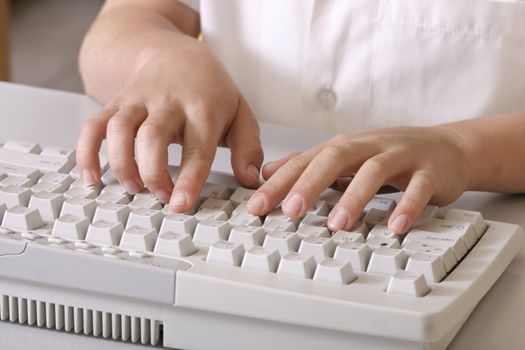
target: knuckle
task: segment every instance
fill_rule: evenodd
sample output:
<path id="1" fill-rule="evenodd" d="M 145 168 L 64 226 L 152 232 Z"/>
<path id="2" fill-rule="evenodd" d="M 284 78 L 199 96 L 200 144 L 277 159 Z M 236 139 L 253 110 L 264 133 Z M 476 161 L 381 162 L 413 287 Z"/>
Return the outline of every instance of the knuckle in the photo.
<path id="1" fill-rule="evenodd" d="M 129 121 L 121 115 L 116 115 L 110 119 L 107 124 L 107 133 L 111 135 L 112 134 L 117 134 L 121 132 L 121 131 L 129 126 Z"/>
<path id="2" fill-rule="evenodd" d="M 139 139 L 146 140 L 153 140 L 158 139 L 158 138 L 163 136 L 165 127 L 163 127 L 160 125 L 156 123 L 150 122 L 146 122 L 142 124 L 138 130 L 137 134 L 137 138 Z"/>
<path id="3" fill-rule="evenodd" d="M 343 145 L 339 144 L 331 144 L 327 146 L 326 146 L 323 151 L 323 155 L 329 158 L 330 159 L 338 160 L 344 157 L 345 152 L 345 148 Z"/>
<path id="4" fill-rule="evenodd" d="M 309 161 L 305 155 L 304 154 L 300 154 L 295 156 L 286 162 L 285 167 L 285 168 L 294 172 L 298 172 L 303 171 L 306 166 L 308 165 Z"/>
<path id="5" fill-rule="evenodd" d="M 186 146 L 183 148 L 184 156 L 186 159 L 190 159 L 193 161 L 195 161 L 203 163 L 207 163 L 211 162 L 212 159 L 212 155 L 204 149 L 198 146 Z"/>
<path id="6" fill-rule="evenodd" d="M 363 167 L 374 176 L 384 176 L 387 172 L 389 170 L 388 161 L 385 156 L 377 156 L 367 160 L 364 164 Z"/>

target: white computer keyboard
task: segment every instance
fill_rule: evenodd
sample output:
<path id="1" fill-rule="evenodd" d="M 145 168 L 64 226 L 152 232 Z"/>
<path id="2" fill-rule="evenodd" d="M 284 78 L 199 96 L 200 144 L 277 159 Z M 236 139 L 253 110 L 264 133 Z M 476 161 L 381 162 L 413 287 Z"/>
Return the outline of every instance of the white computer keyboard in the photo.
<path id="1" fill-rule="evenodd" d="M 396 204 L 393 199 L 376 197 L 366 207 L 360 220 L 351 231 L 330 232 L 326 227 L 327 215 L 340 196 L 339 192 L 326 190 L 306 216 L 300 219 L 289 219 L 277 208 L 263 218 L 249 215 L 245 202 L 254 191 L 238 187 L 230 176 L 212 173 L 197 205 L 185 214 L 172 213 L 146 191 L 133 196 L 128 194 L 112 175 L 106 160 L 100 160 L 104 175 L 100 186 L 87 187 L 79 180 L 72 150 L 41 146 L 29 142 L 9 141 L 0 146 L 0 320 L 118 340 L 185 349 L 361 349 L 445 349 L 475 306 L 509 264 L 524 242 L 523 230 L 515 225 L 484 220 L 480 213 L 459 209 L 442 212 L 430 205 L 405 237 L 392 236 L 385 225 Z M 175 178 L 177 168 L 169 167 Z"/>

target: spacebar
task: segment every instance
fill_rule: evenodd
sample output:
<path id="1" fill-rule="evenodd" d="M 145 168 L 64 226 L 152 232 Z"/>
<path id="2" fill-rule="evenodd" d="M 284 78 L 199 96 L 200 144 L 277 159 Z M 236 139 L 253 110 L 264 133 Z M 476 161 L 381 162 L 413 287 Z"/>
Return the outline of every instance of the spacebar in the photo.
<path id="1" fill-rule="evenodd" d="M 188 269 L 191 265 L 183 261 L 171 260 L 169 267 L 150 266 L 146 264 L 116 259 L 38 244 L 27 243 L 25 250 L 17 255 L 0 255 L 0 280 L 6 278 L 50 285 L 62 288 L 68 288 L 142 300 L 173 305 L 174 301 L 176 271 L 180 269 Z M 9 243 L 0 238 L 0 247 Z"/>

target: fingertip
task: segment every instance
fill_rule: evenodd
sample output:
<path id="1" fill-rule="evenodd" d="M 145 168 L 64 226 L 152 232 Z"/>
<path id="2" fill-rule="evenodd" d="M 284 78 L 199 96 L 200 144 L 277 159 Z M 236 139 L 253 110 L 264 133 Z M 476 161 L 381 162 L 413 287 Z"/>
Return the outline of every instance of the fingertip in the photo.
<path id="1" fill-rule="evenodd" d="M 186 192 L 181 190 L 174 190 L 169 200 L 169 205 L 170 209 L 176 212 L 182 212 L 186 210 L 187 210 L 188 205 L 189 201 L 188 196 Z"/>
<path id="2" fill-rule="evenodd" d="M 85 169 L 83 171 L 82 169 L 81 178 L 83 183 L 88 186 L 91 186 L 95 184 L 99 181 L 99 177 L 97 173 L 91 170 Z"/>
<path id="3" fill-rule="evenodd" d="M 253 194 L 247 203 L 247 208 L 249 212 L 253 215 L 261 215 L 265 214 L 265 210 L 267 206 L 267 201 L 265 195 L 262 193 L 258 192 L 258 193 Z"/>
<path id="4" fill-rule="evenodd" d="M 403 234 L 408 230 L 409 224 L 409 220 L 406 214 L 402 213 L 400 214 L 399 214 L 394 217 L 390 218 L 388 225 L 389 230 L 399 235 Z"/>

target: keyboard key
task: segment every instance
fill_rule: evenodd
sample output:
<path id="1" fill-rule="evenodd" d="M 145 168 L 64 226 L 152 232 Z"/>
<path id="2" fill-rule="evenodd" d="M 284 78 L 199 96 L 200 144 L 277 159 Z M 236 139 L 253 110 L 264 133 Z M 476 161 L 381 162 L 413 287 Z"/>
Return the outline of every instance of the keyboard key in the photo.
<path id="1" fill-rule="evenodd" d="M 33 186 L 33 182 L 29 179 L 24 177 L 16 176 L 9 175 L 0 181 L 0 187 L 5 187 L 10 185 L 15 186 L 29 188 Z"/>
<path id="2" fill-rule="evenodd" d="M 225 221 L 229 220 L 227 215 L 224 211 L 205 208 L 203 209 L 198 211 L 194 216 L 199 222 L 209 220 L 221 221 Z"/>
<path id="3" fill-rule="evenodd" d="M 369 232 L 367 237 L 367 241 L 374 237 L 379 237 L 389 239 L 398 239 L 402 236 L 397 235 L 389 230 L 387 226 L 384 224 L 376 224 Z"/>
<path id="4" fill-rule="evenodd" d="M 277 249 L 270 249 L 257 246 L 253 246 L 246 251 L 241 267 L 242 266 L 244 268 L 267 272 L 276 272 L 280 261 L 280 255 Z"/>
<path id="5" fill-rule="evenodd" d="M 333 234 L 332 239 L 336 244 L 339 244 L 346 241 L 358 243 L 365 243 L 365 241 L 362 233 L 358 232 L 352 232 L 341 230 L 339 230 Z"/>
<path id="6" fill-rule="evenodd" d="M 443 262 L 446 272 L 450 272 L 454 268 L 457 263 L 456 255 L 454 253 L 447 243 L 443 242 L 429 241 L 409 241 L 403 248 L 406 254 L 410 256 L 418 252 L 424 253 L 429 255 L 436 256 L 440 257 Z"/>
<path id="7" fill-rule="evenodd" d="M 95 199 L 98 205 L 105 203 L 126 204 L 130 203 L 129 202 L 129 196 L 125 194 L 119 194 L 111 192 L 105 192 L 103 193 L 102 193 Z"/>
<path id="8" fill-rule="evenodd" d="M 311 236 L 326 237 L 326 238 L 330 237 L 330 231 L 325 227 L 320 226 L 304 225 L 300 225 L 296 232 L 303 239 L 309 236 Z"/>
<path id="9" fill-rule="evenodd" d="M 238 225 L 233 227 L 231 231 L 229 236 L 228 241 L 242 244 L 246 249 L 250 248 L 255 245 L 258 246 L 262 246 L 266 235 L 266 232 L 260 227 L 244 225 Z"/>
<path id="10" fill-rule="evenodd" d="M 307 214 L 312 214 L 320 216 L 328 216 L 330 211 L 329 207 L 326 201 L 319 200 L 314 203 L 314 204 L 309 210 L 308 208 Z"/>
<path id="11" fill-rule="evenodd" d="M 203 201 L 208 198 L 214 198 L 226 200 L 229 199 L 232 193 L 231 189 L 224 185 L 219 185 L 210 183 L 206 183 L 202 189 L 200 197 Z"/>
<path id="12" fill-rule="evenodd" d="M 362 220 L 364 222 L 371 228 L 375 227 L 377 225 L 386 226 L 388 223 L 389 218 L 392 212 L 393 211 L 386 211 L 375 208 L 371 208 L 364 216 Z"/>
<path id="13" fill-rule="evenodd" d="M 27 153 L 8 149 L 4 148 L 0 148 L 0 161 L 1 163 L 29 168 L 36 169 L 44 173 L 50 171 L 54 171 L 62 173 L 67 173 L 72 169 L 74 162 L 68 159 L 63 159 L 52 157 L 44 156 L 37 154 Z"/>
<path id="14" fill-rule="evenodd" d="M 66 186 L 59 183 L 56 183 L 46 182 L 41 181 L 31 187 L 32 194 L 42 192 L 59 193 L 63 193 L 67 190 Z"/>
<path id="15" fill-rule="evenodd" d="M 377 236 L 370 238 L 367 243 L 372 250 L 373 251 L 380 247 L 385 247 L 399 249 L 400 245 L 398 240 L 394 238 L 388 238 Z"/>
<path id="16" fill-rule="evenodd" d="M 8 186 L 0 188 L 0 203 L 5 203 L 8 208 L 16 206 L 28 206 L 31 195 L 31 190 L 27 188 L 10 185 Z"/>
<path id="17" fill-rule="evenodd" d="M 98 220 L 89 225 L 86 236 L 85 240 L 92 243 L 104 245 L 118 245 L 121 239 L 124 229 L 123 225 L 120 223 L 109 222 L 101 220 Z"/>
<path id="18" fill-rule="evenodd" d="M 41 148 L 39 144 L 30 142 L 15 140 L 8 140 L 3 146 L 3 148 L 26 153 L 40 154 L 41 152 Z"/>
<path id="19" fill-rule="evenodd" d="M 161 202 L 156 199 L 150 199 L 143 197 L 137 197 L 139 198 L 134 198 L 128 205 L 132 210 L 142 208 L 154 210 L 161 210 L 162 206 Z"/>
<path id="20" fill-rule="evenodd" d="M 163 221 L 159 232 L 162 233 L 170 231 L 176 233 L 193 235 L 195 231 L 197 225 L 197 221 L 194 216 L 184 214 L 174 213 L 166 216 Z"/>
<path id="21" fill-rule="evenodd" d="M 112 193 L 118 195 L 124 195 L 128 197 L 128 204 L 129 202 L 130 197 L 125 188 L 125 187 L 120 184 L 121 183 L 115 182 L 117 183 L 111 183 L 106 186 L 101 190 L 101 194 L 108 193 Z M 154 199 L 153 195 L 150 199 Z"/>
<path id="22" fill-rule="evenodd" d="M 64 214 L 66 215 L 62 215 L 55 221 L 52 232 L 53 236 L 56 236 L 76 240 L 85 240 L 86 233 L 89 225 L 89 219 L 85 217 L 80 217 L 69 214 Z"/>
<path id="23" fill-rule="evenodd" d="M 336 244 L 330 238 L 313 236 L 308 236 L 301 241 L 298 251 L 298 253 L 306 255 L 313 255 L 317 262 L 323 261 L 327 257 L 332 257 L 336 248 Z"/>
<path id="24" fill-rule="evenodd" d="M 239 188 L 236 188 L 232 195 L 231 194 L 230 200 L 234 206 L 238 206 L 241 202 L 247 202 L 250 198 L 253 193 L 255 193 L 255 190 L 253 190 L 241 187 L 237 187 Z"/>
<path id="25" fill-rule="evenodd" d="M 340 260 L 346 260 L 350 261 L 354 270 L 362 271 L 366 271 L 372 252 L 370 248 L 367 244 L 349 241 L 345 241 L 337 246 L 334 254 L 334 258 Z"/>
<path id="26" fill-rule="evenodd" d="M 451 220 L 458 221 L 467 222 L 471 223 L 474 230 L 478 239 L 481 237 L 486 230 L 487 226 L 485 222 L 481 213 L 473 211 L 457 209 L 450 209 L 445 216 L 444 220 Z"/>
<path id="27" fill-rule="evenodd" d="M 222 211 L 226 214 L 228 218 L 231 217 L 234 208 L 233 207 L 233 203 L 228 200 L 223 200 L 215 198 L 207 198 L 201 205 L 199 210 L 208 209 L 213 210 L 217 210 Z"/>
<path id="28" fill-rule="evenodd" d="M 224 240 L 219 240 L 211 245 L 206 258 L 206 262 L 218 263 L 230 265 L 235 266 L 241 266 L 241 263 L 244 256 L 245 250 L 242 244 L 233 242 L 229 242 Z"/>
<path id="29" fill-rule="evenodd" d="M 435 242 L 444 244 L 452 249 L 458 261 L 462 259 L 466 255 L 468 251 L 466 244 L 462 238 L 455 235 L 444 234 L 440 233 L 436 233 L 418 230 L 411 230 L 406 236 L 403 242 L 403 246 L 409 242 L 414 241 L 428 242 L 430 243 Z"/>
<path id="30" fill-rule="evenodd" d="M 328 217 L 324 216 L 320 216 L 315 214 L 307 214 L 302 220 L 299 225 L 299 229 L 300 228 L 307 225 L 312 226 L 323 227 L 327 227 L 327 225 Z"/>
<path id="31" fill-rule="evenodd" d="M 155 229 L 136 226 L 132 226 L 124 230 L 119 246 L 122 248 L 134 250 L 145 251 L 153 251 L 157 238 L 157 232 Z"/>
<path id="32" fill-rule="evenodd" d="M 407 257 L 403 250 L 399 249 L 390 248 L 384 247 L 380 247 L 373 251 L 368 265 L 367 272 L 374 273 L 390 275 L 394 274 L 398 270 L 403 270 L 405 266 L 407 261 Z"/>
<path id="33" fill-rule="evenodd" d="M 278 267 L 277 272 L 278 274 L 295 276 L 300 277 L 311 279 L 313 278 L 316 267 L 316 263 L 314 257 L 311 255 L 305 255 L 293 252 L 290 252 L 283 256 Z"/>
<path id="34" fill-rule="evenodd" d="M 390 278 L 387 288 L 386 292 L 390 294 L 398 294 L 417 297 L 421 297 L 429 293 L 430 289 L 425 279 L 423 274 L 410 272 L 401 270 L 394 273 Z"/>
<path id="35" fill-rule="evenodd" d="M 439 256 L 435 255 L 426 254 L 421 252 L 417 252 L 409 257 L 406 268 L 406 271 L 411 272 L 417 274 L 423 274 L 428 282 L 436 283 L 442 280 L 446 276 L 446 272 L 445 267 L 442 261 Z"/>
<path id="36" fill-rule="evenodd" d="M 431 232 L 443 234 L 447 234 L 459 237 L 464 241 L 468 249 L 470 249 L 474 246 L 477 241 L 477 237 L 473 227 L 470 223 L 450 220 L 431 219 L 425 222 L 414 227 L 414 229 Z"/>
<path id="37" fill-rule="evenodd" d="M 178 233 L 167 231 L 160 234 L 158 238 L 154 249 L 154 253 L 157 254 L 176 257 L 186 257 L 197 251 L 194 245 L 190 234 Z"/>
<path id="38" fill-rule="evenodd" d="M 296 227 L 293 222 L 287 222 L 275 219 L 270 219 L 266 218 L 263 224 L 263 229 L 268 233 L 276 230 L 279 231 L 294 232 L 296 231 Z"/>
<path id="39" fill-rule="evenodd" d="M 330 210 L 335 206 L 340 199 L 342 195 L 342 192 L 330 189 L 325 189 L 320 195 L 318 199 L 319 200 L 325 201 L 329 207 Z"/>
<path id="40" fill-rule="evenodd" d="M 64 197 L 67 199 L 73 198 L 74 197 L 78 197 L 86 199 L 95 199 L 98 195 L 97 191 L 93 188 L 77 187 L 71 187 L 70 189 L 63 193 Z"/>
<path id="41" fill-rule="evenodd" d="M 268 213 L 266 217 L 266 221 L 271 221 L 275 220 L 279 222 L 288 222 L 293 223 L 294 227 L 294 231 L 299 224 L 300 220 L 300 218 L 291 218 L 287 216 L 283 213 L 282 208 L 278 207 L 280 208 L 275 208 Z"/>
<path id="42" fill-rule="evenodd" d="M 318 281 L 327 282 L 344 285 L 348 284 L 352 282 L 357 278 L 353 270 L 351 263 L 348 261 L 339 260 L 330 258 L 324 258 L 318 265 L 314 274 L 313 279 Z"/>
<path id="43" fill-rule="evenodd" d="M 227 221 L 207 220 L 203 220 L 198 223 L 196 227 L 194 237 L 193 239 L 195 244 L 210 245 L 217 241 L 222 240 L 227 240 L 229 236 L 231 227 Z"/>
<path id="44" fill-rule="evenodd" d="M 74 161 L 75 159 L 76 154 L 75 150 L 71 149 L 57 147 L 51 146 L 45 146 L 40 153 L 41 155 L 50 157 L 65 158 L 69 159 Z"/>
<path id="45" fill-rule="evenodd" d="M 163 213 L 159 210 L 155 210 L 143 208 L 138 208 L 132 210 L 127 221 L 126 228 L 134 226 L 138 226 L 148 228 L 152 228 L 159 231 L 161 225 L 164 218 Z"/>
<path id="46" fill-rule="evenodd" d="M 35 184 L 41 176 L 41 172 L 36 169 L 30 168 L 9 164 L 3 163 L 0 160 L 0 173 L 3 173 L 7 175 L 24 177 L 30 179 Z"/>
<path id="47" fill-rule="evenodd" d="M 257 216 L 252 215 L 243 213 L 240 213 L 236 215 L 232 215 L 230 219 L 228 221 L 230 222 L 231 226 L 246 225 L 251 226 L 261 226 L 262 224 L 260 218 Z"/>
<path id="48" fill-rule="evenodd" d="M 94 217 L 93 221 L 102 220 L 115 223 L 120 223 L 124 226 L 126 224 L 130 213 L 130 208 L 126 205 L 111 203 L 103 203 L 97 207 Z"/>
<path id="49" fill-rule="evenodd" d="M 435 205 L 427 205 L 423 210 L 416 220 L 414 224 L 411 226 L 415 226 L 420 224 L 431 219 L 440 217 L 439 216 L 439 211 L 437 206 Z"/>
<path id="50" fill-rule="evenodd" d="M 29 208 L 21 206 L 15 206 L 6 210 L 3 216 L 2 226 L 14 230 L 24 230 L 24 231 L 37 229 L 45 225 L 38 210 L 33 208 Z"/>
<path id="51" fill-rule="evenodd" d="M 277 249 L 282 257 L 283 256 L 290 252 L 296 252 L 299 248 L 301 240 L 297 233 L 274 230 L 266 235 L 263 245 L 263 247 L 270 249 Z"/>
<path id="52" fill-rule="evenodd" d="M 1 203 L 0 201 L 0 223 L 3 219 L 4 214 L 7 209 L 7 207 L 5 203 Z"/>
<path id="53" fill-rule="evenodd" d="M 396 205 L 396 204 L 395 200 L 387 198 L 381 197 L 375 197 L 369 202 L 368 202 L 363 211 L 363 212 L 368 213 L 370 210 L 374 209 L 385 212 L 391 212 L 395 209 Z"/>
<path id="54" fill-rule="evenodd" d="M 39 180 L 39 182 L 44 182 L 63 185 L 66 188 L 70 187 L 74 180 L 70 175 L 56 172 L 48 172 L 43 175 Z"/>
<path id="55" fill-rule="evenodd" d="M 92 220 L 97 207 L 97 203 L 91 199 L 86 199 L 78 197 L 74 197 L 68 199 L 64 201 L 61 211 L 61 216 L 69 214 L 79 217 L 87 217 L 91 223 Z"/>

